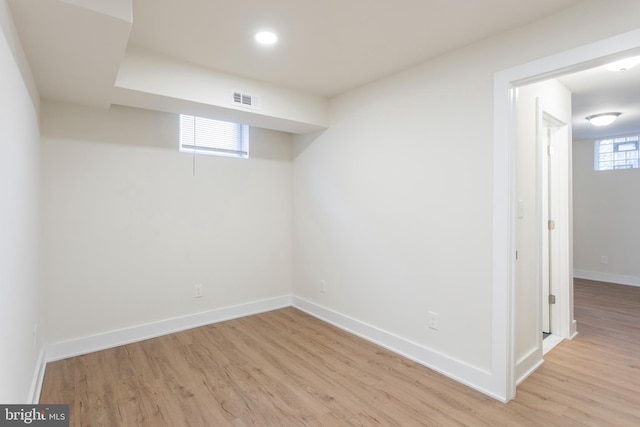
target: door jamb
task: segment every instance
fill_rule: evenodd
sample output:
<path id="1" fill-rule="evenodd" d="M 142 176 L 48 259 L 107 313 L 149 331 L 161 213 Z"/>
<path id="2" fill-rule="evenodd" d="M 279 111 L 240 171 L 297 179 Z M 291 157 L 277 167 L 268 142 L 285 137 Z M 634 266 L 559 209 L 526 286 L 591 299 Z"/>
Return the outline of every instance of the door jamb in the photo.
<path id="1" fill-rule="evenodd" d="M 541 271 L 545 260 L 540 256 L 545 254 L 545 241 L 548 248 L 555 248 L 551 255 L 551 261 L 547 260 L 548 275 L 555 280 L 550 280 L 551 289 L 558 299 L 553 307 L 548 307 L 552 333 L 562 338 L 571 338 L 572 334 L 569 327 L 571 298 L 569 288 L 571 287 L 572 273 L 569 268 L 571 256 L 571 239 L 572 217 L 570 213 L 572 196 L 570 191 L 571 157 L 571 136 L 569 130 L 570 125 L 553 116 L 538 103 L 537 130 L 546 132 L 547 136 L 538 135 L 536 148 L 539 155 L 537 170 L 540 175 L 536 180 L 538 188 L 537 192 L 538 236 L 538 265 Z M 554 237 L 548 236 L 549 230 L 546 222 L 549 206 L 554 213 L 553 218 L 557 224 Z M 546 141 L 555 151 L 551 160 L 547 152 Z M 542 162 L 547 162 L 546 177 L 542 176 L 543 167 Z M 539 345 L 542 349 L 542 334 L 538 332 Z M 544 283 L 544 276 L 540 275 L 540 289 Z M 552 195 L 550 191 L 550 184 L 556 186 Z M 549 180 L 553 173 L 555 182 L 551 184 Z M 541 304 L 549 306 L 548 301 L 541 300 Z M 547 206 L 547 214 L 542 211 L 543 206 Z M 544 310 L 540 306 L 540 315 L 544 314 Z M 543 233 L 547 234 L 546 241 Z M 551 207 L 545 203 L 552 203 Z"/>

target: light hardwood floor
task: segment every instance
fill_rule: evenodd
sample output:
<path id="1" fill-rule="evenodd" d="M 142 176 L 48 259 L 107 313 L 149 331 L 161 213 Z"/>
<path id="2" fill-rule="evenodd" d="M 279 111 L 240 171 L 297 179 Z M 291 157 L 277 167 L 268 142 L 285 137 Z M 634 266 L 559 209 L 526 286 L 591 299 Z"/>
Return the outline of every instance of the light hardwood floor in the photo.
<path id="1" fill-rule="evenodd" d="M 40 401 L 44 403 L 69 403 L 72 426 L 443 426 L 640 426 L 640 288 L 575 280 L 575 310 L 580 334 L 575 340 L 563 342 L 545 356 L 545 364 L 518 387 L 516 399 L 507 404 L 501 403 L 415 363 L 340 330 L 293 308 L 289 308 L 208 326 L 48 364 Z"/>

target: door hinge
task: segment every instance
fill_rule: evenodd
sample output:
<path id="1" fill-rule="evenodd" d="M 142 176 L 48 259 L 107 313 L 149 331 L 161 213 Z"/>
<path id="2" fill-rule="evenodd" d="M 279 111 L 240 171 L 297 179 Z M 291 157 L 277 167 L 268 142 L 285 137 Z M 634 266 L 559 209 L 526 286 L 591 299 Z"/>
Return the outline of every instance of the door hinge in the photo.
<path id="1" fill-rule="evenodd" d="M 548 145 L 547 148 L 547 154 L 548 156 L 552 156 L 554 153 L 554 148 L 552 146 Z"/>
<path id="2" fill-rule="evenodd" d="M 515 254 L 515 259 L 518 260 L 518 252 L 516 249 Z"/>
<path id="3" fill-rule="evenodd" d="M 550 294 L 548 299 L 548 303 L 551 304 L 555 304 L 556 302 L 556 296 L 551 294 Z"/>
<path id="4" fill-rule="evenodd" d="M 548 230 L 551 230 L 555 229 L 555 221 L 553 220 L 548 220 Z"/>

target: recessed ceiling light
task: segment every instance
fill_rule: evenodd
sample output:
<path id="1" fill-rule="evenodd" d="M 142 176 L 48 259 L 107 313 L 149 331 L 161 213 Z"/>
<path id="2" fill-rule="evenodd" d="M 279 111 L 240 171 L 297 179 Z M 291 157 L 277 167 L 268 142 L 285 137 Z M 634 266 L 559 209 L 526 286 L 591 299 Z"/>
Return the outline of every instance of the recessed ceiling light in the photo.
<path id="1" fill-rule="evenodd" d="M 621 113 L 619 112 L 611 112 L 607 113 L 596 114 L 586 117 L 586 120 L 590 122 L 593 126 L 605 126 L 610 124 L 614 122 Z"/>
<path id="2" fill-rule="evenodd" d="M 272 45 L 276 43 L 278 39 L 277 35 L 275 33 L 268 31 L 263 31 L 255 34 L 255 40 L 259 43 L 265 45 Z"/>
<path id="3" fill-rule="evenodd" d="M 627 58 L 607 64 L 603 65 L 604 68 L 611 71 L 624 71 L 632 68 L 640 63 L 640 55 L 635 57 L 631 57 Z"/>

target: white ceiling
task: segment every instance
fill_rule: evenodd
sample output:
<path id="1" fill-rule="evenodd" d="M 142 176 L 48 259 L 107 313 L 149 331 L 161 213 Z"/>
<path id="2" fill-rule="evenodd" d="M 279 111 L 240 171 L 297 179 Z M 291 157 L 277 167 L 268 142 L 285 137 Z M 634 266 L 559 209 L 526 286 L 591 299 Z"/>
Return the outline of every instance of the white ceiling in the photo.
<path id="1" fill-rule="evenodd" d="M 328 97 L 407 68 L 434 56 L 525 24 L 556 12 L 580 1 L 578 0 L 280 0 L 243 0 L 239 1 L 201 0 L 134 0 L 134 22 L 129 43 L 212 69 L 302 90 Z M 271 29 L 279 35 L 280 41 L 277 46 L 266 48 L 255 45 L 253 38 L 255 32 L 262 29 Z"/>
<path id="2" fill-rule="evenodd" d="M 114 102 L 115 85 L 129 52 L 146 51 L 191 66 L 195 65 L 223 75 L 236 76 L 322 98 L 328 98 L 468 44 L 526 24 L 568 8 L 581 0 L 232 0 L 9 0 L 15 23 L 31 66 L 40 94 L 44 98 L 107 107 Z M 590 137 L 589 131 L 598 130 L 585 124 L 584 116 L 608 110 L 624 112 L 615 126 L 628 131 L 640 118 L 634 100 L 638 99 L 640 67 L 620 74 L 597 69 L 560 79 L 574 94 L 574 136 Z M 279 43 L 271 47 L 258 46 L 253 39 L 254 32 L 269 28 L 279 35 Z"/>
<path id="3" fill-rule="evenodd" d="M 614 72 L 599 66 L 594 68 L 564 76 L 558 79 L 572 92 L 572 108 L 573 112 L 572 129 L 574 139 L 590 139 L 609 136 L 640 132 L 640 65 L 625 71 Z M 587 122 L 585 118 L 591 115 L 607 112 L 619 112 L 623 114 L 612 124 L 605 127 L 596 127 Z M 640 55 L 639 51 L 634 55 Z"/>

